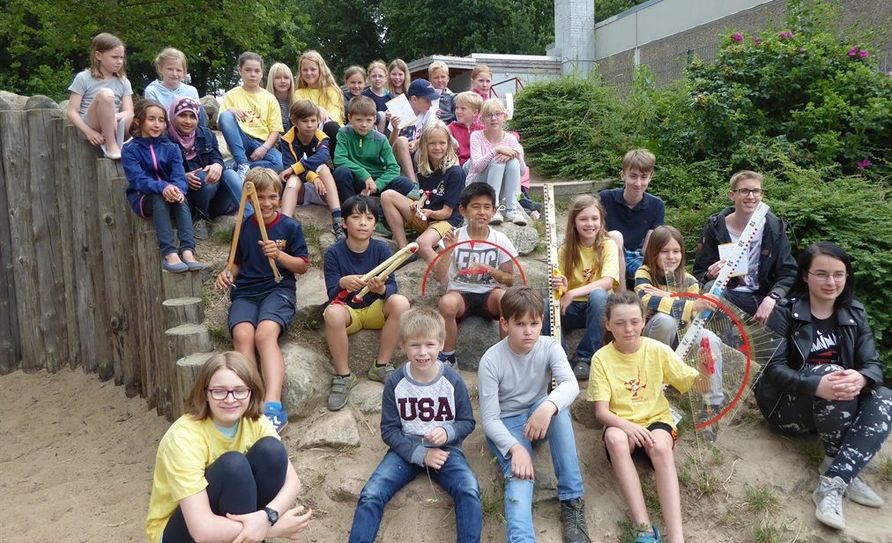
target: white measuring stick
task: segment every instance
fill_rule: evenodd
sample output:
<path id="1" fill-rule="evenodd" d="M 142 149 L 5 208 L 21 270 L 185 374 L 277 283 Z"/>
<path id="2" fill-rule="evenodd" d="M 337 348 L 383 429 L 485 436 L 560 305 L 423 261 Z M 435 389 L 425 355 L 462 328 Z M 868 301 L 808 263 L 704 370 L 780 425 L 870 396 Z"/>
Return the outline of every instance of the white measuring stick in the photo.
<path id="1" fill-rule="evenodd" d="M 760 234 L 770 207 L 765 202 L 760 202 L 740 236 L 729 258 L 721 269 L 712 286 L 707 294 L 717 297 L 721 296 L 730 278 L 731 273 L 738 265 L 742 258 L 747 258 L 749 246 L 756 235 Z M 705 310 L 695 317 L 688 329 L 680 341 L 675 351 L 677 355 L 683 359 L 697 342 L 702 334 L 705 322 L 712 312 Z"/>
<path id="2" fill-rule="evenodd" d="M 543 185 L 543 206 L 545 210 L 546 224 L 546 241 L 548 249 L 547 260 L 548 278 L 547 276 L 549 298 L 547 302 L 550 308 L 549 315 L 551 335 L 556 341 L 561 342 L 561 320 L 560 316 L 561 310 L 559 293 L 553 288 L 553 276 L 558 275 L 556 222 L 553 187 L 551 182 Z"/>

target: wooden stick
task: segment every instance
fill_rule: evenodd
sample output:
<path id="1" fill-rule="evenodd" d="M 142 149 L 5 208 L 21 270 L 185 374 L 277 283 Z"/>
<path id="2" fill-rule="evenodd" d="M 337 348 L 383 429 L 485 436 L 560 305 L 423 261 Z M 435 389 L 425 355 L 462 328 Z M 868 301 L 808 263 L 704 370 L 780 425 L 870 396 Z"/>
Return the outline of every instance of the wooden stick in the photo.
<path id="1" fill-rule="evenodd" d="M 227 271 L 232 275 L 236 250 L 248 198 L 250 198 L 254 209 L 255 216 L 261 235 L 263 241 L 268 243 L 269 239 L 260 209 L 260 205 L 253 182 L 246 182 L 243 187 L 242 195 L 237 216 L 227 267 Z M 271 257 L 267 257 L 275 279 L 276 284 L 282 281 L 282 276 L 278 269 L 274 259 Z"/>
<path id="2" fill-rule="evenodd" d="M 411 242 L 371 271 L 362 277 L 363 281 L 367 281 L 372 278 L 375 277 L 383 280 L 403 264 L 411 255 L 416 253 L 419 245 L 415 242 Z M 370 289 L 367 285 L 353 297 L 354 302 L 361 302 Z"/>

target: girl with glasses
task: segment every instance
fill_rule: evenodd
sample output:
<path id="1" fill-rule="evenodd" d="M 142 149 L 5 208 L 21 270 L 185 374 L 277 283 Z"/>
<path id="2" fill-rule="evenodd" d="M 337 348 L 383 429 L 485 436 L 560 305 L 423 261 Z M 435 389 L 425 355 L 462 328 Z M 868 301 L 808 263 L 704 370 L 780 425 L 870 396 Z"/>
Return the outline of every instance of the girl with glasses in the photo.
<path id="1" fill-rule="evenodd" d="M 799 268 L 788 306 L 779 308 L 782 341 L 754 386 L 758 406 L 770 425 L 781 433 L 792 435 L 817 432 L 822 441 L 825 457 L 819 468 L 820 478 L 813 496 L 818 520 L 833 528 L 844 530 L 843 498 L 846 494 L 851 501 L 869 507 L 880 507 L 885 501 L 858 475 L 881 448 L 892 426 L 892 390 L 883 386 L 883 373 L 863 304 L 855 300 L 851 259 L 843 249 L 833 243 L 823 242 L 810 246 L 799 259 Z"/>
<path id="2" fill-rule="evenodd" d="M 312 513 L 295 504 L 301 485 L 287 452 L 271 422 L 262 413 L 264 386 L 256 367 L 240 354 L 232 351 L 212 356 L 200 370 L 187 401 L 188 412 L 172 424 L 160 442 L 157 454 L 146 528 L 149 541 L 169 543 L 214 540 L 242 540 L 259 541 L 265 538 L 294 538 L 307 527 Z"/>

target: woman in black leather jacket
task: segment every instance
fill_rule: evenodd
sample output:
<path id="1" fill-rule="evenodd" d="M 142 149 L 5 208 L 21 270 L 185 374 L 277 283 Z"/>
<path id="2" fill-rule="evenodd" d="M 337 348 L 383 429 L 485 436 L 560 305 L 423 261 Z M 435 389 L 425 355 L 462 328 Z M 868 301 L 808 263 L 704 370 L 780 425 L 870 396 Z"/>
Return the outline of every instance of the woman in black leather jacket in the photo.
<path id="1" fill-rule="evenodd" d="M 834 528 L 843 529 L 845 525 L 842 508 L 842 497 L 847 493 L 851 500 L 870 507 L 880 507 L 885 502 L 858 475 L 881 448 L 892 425 L 892 391 L 883 386 L 883 372 L 863 305 L 855 300 L 851 260 L 844 250 L 832 243 L 822 242 L 810 246 L 801 257 L 789 304 L 780 310 L 782 342 L 756 382 L 755 395 L 760 411 L 776 430 L 789 435 L 817 432 L 822 440 L 826 456 L 820 467 L 821 477 L 813 496 L 818 520 Z"/>

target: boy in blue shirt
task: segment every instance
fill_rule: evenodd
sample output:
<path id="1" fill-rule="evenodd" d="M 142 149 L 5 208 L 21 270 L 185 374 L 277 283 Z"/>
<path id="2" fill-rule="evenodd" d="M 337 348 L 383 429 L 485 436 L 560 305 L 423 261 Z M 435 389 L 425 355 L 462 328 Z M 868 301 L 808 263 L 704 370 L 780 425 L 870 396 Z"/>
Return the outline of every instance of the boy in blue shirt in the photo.
<path id="1" fill-rule="evenodd" d="M 264 401 L 264 413 L 280 434 L 288 422 L 288 414 L 280 401 L 285 372 L 284 359 L 277 340 L 294 318 L 296 301 L 296 275 L 307 272 L 309 261 L 308 252 L 300 222 L 279 213 L 279 196 L 282 186 L 277 174 L 269 168 L 255 168 L 248 172 L 245 181 L 254 183 L 260 207 L 252 216 L 245 219 L 238 239 L 233 272 L 224 269 L 217 277 L 215 287 L 222 290 L 230 288 L 231 304 L 228 323 L 235 350 L 256 364 L 255 351 L 260 353 L 260 367 L 266 390 Z M 273 259 L 283 277 L 280 283 L 276 282 L 269 264 L 269 258 Z M 268 238 L 267 242 L 262 241 L 258 223 L 258 214 L 264 222 Z"/>
<path id="2" fill-rule="evenodd" d="M 356 195 L 343 202 L 342 210 L 347 238 L 327 248 L 324 258 L 324 277 L 330 303 L 323 313 L 326 337 L 335 373 L 331 381 L 328 408 L 335 412 L 346 405 L 350 388 L 355 385 L 357 378 L 350 371 L 348 363 L 348 336 L 363 329 L 382 329 L 377 360 L 370 368 L 368 374 L 369 379 L 382 382 L 395 370 L 390 361 L 399 339 L 399 327 L 400 315 L 410 308 L 408 299 L 397 293 L 397 285 L 393 272 L 384 279 L 372 278 L 366 281 L 361 277 L 392 256 L 391 250 L 385 242 L 371 238 L 379 211 L 377 202 L 366 195 Z M 360 300 L 355 300 L 354 295 L 368 285 L 370 291 Z"/>
<path id="3" fill-rule="evenodd" d="M 381 438 L 390 448 L 362 490 L 354 515 L 349 543 L 374 543 L 386 503 L 402 488 L 422 473 L 426 473 L 453 497 L 456 522 L 456 541 L 464 543 L 479 542 L 482 528 L 482 512 L 478 482 L 461 449 L 462 441 L 474 430 L 475 422 L 467 389 L 460 375 L 437 359 L 445 337 L 444 319 L 436 312 L 426 308 L 413 308 L 402 315 L 400 325 L 401 346 L 409 361 L 387 379 L 382 397 Z"/>
<path id="4" fill-rule="evenodd" d="M 605 209 L 608 233 L 619 249 L 620 289 L 626 289 L 626 277 L 633 277 L 643 261 L 643 253 L 648 238 L 652 230 L 664 223 L 665 208 L 662 199 L 646 192 L 653 175 L 656 157 L 646 149 L 632 149 L 623 157 L 621 175 L 625 187 L 605 190 L 599 193 L 600 200 Z"/>

